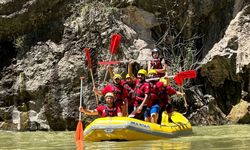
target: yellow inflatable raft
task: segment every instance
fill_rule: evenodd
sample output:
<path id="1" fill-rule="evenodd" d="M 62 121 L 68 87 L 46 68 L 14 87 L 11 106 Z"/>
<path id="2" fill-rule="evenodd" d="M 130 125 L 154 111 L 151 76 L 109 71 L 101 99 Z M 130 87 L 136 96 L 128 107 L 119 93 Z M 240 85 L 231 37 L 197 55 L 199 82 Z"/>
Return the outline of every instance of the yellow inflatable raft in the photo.
<path id="1" fill-rule="evenodd" d="M 124 117 L 113 117 L 99 118 L 95 120 L 89 125 L 88 125 L 84 131 L 84 141 L 119 141 L 124 140 L 128 141 L 139 140 L 152 140 L 166 138 L 171 138 L 186 135 L 192 134 L 192 127 L 189 121 L 181 114 L 177 112 L 173 112 L 171 118 L 172 122 L 169 122 L 168 116 L 166 112 L 163 112 L 162 119 L 162 123 L 161 125 L 153 123 L 147 122 L 132 118 Z"/>

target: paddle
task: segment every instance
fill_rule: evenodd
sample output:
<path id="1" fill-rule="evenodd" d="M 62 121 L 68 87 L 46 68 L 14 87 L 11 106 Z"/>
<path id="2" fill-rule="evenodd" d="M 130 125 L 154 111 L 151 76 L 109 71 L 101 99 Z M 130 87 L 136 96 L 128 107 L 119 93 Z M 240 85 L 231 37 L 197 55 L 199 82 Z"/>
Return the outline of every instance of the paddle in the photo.
<path id="1" fill-rule="evenodd" d="M 196 78 L 197 74 L 195 70 L 187 70 L 189 71 L 185 71 L 177 73 L 174 77 L 174 79 L 177 85 L 182 86 L 183 84 L 183 79 L 192 78 Z"/>
<path id="2" fill-rule="evenodd" d="M 77 126 L 75 135 L 75 139 L 77 150 L 83 149 L 83 127 L 81 119 L 81 112 L 79 112 L 79 120 Z M 80 77 L 81 82 L 80 87 L 80 107 L 82 107 L 82 91 L 83 93 L 82 86 L 84 77 Z"/>
<path id="3" fill-rule="evenodd" d="M 132 113 L 131 111 L 131 113 L 128 117 L 130 118 L 134 118 L 137 112 L 137 109 L 134 109 Z"/>
<path id="4" fill-rule="evenodd" d="M 121 37 L 119 34 L 113 34 L 111 38 L 111 42 L 109 50 L 111 54 L 110 60 L 108 61 L 111 61 L 114 54 L 116 54 L 118 47 L 120 43 Z M 108 71 L 109 70 L 106 70 L 104 79 L 103 84 L 105 82 L 107 77 Z"/>
<path id="5" fill-rule="evenodd" d="M 88 68 L 90 71 L 92 82 L 93 88 L 95 88 L 95 83 L 93 75 L 92 66 L 90 55 L 89 48 L 85 48 L 84 50 L 86 54 L 86 58 L 88 63 Z M 95 95 L 96 100 L 97 106 L 98 104 L 98 98 L 96 94 Z"/>
<path id="6" fill-rule="evenodd" d="M 126 63 L 131 62 L 129 60 L 125 60 L 123 61 L 99 61 L 98 64 L 101 65 L 109 65 L 113 64 Z M 147 60 L 144 59 L 140 60 L 134 60 L 138 62 L 138 61 L 141 62 L 145 61 L 149 61 L 158 60 L 156 59 L 151 59 Z"/>
<path id="7" fill-rule="evenodd" d="M 188 106 L 187 103 L 185 95 L 185 92 L 183 90 L 183 80 L 189 78 L 196 78 L 197 74 L 195 70 L 190 70 L 182 72 L 181 72 L 177 74 L 174 78 L 174 79 L 176 83 L 179 87 L 179 91 L 182 93 L 184 93 L 183 97 L 184 103 L 185 108 L 187 109 Z"/>

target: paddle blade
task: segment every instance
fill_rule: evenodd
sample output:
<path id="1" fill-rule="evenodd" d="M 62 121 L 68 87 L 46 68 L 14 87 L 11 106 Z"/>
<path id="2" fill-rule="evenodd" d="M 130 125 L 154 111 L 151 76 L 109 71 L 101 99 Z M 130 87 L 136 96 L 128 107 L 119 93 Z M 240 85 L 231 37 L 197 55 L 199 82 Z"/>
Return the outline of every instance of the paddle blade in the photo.
<path id="1" fill-rule="evenodd" d="M 85 48 L 84 50 L 86 55 L 86 58 L 88 63 L 88 67 L 89 69 L 93 67 L 92 66 L 90 55 L 89 48 Z"/>
<path id="2" fill-rule="evenodd" d="M 177 74 L 176 76 L 178 76 L 178 78 L 186 79 L 187 78 L 196 78 L 197 74 L 198 73 L 194 70 L 187 70 L 189 71 L 184 71 Z"/>
<path id="3" fill-rule="evenodd" d="M 179 86 L 183 85 L 183 78 L 179 77 L 181 76 L 176 75 L 174 78 L 175 83 Z"/>
<path id="4" fill-rule="evenodd" d="M 189 78 L 196 78 L 197 74 L 195 70 L 189 70 L 187 71 L 179 72 L 179 73 L 175 75 L 174 80 L 178 86 L 182 86 L 183 84 L 183 80 Z"/>
<path id="5" fill-rule="evenodd" d="M 77 125 L 75 136 L 75 140 L 76 142 L 84 140 L 83 139 L 83 126 L 81 121 L 80 119 Z"/>
<path id="6" fill-rule="evenodd" d="M 111 40 L 110 49 L 109 49 L 111 54 L 114 55 L 116 53 L 120 43 L 121 37 L 119 34 L 113 34 L 111 38 Z"/>
<path id="7" fill-rule="evenodd" d="M 76 150 L 84 150 L 83 141 L 82 141 L 78 140 L 80 141 L 76 141 Z"/>
<path id="8" fill-rule="evenodd" d="M 119 64 L 121 62 L 119 61 L 108 61 L 104 62 L 106 61 L 102 62 L 99 61 L 98 64 L 103 65 L 108 65 L 115 64 Z"/>

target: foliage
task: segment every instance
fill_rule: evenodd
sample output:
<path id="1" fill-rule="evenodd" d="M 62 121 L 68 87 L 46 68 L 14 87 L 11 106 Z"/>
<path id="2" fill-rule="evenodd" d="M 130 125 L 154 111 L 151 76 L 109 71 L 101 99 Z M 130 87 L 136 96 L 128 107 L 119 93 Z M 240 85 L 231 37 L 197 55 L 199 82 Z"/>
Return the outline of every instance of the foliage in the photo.
<path id="1" fill-rule="evenodd" d="M 184 37 L 182 34 L 183 30 L 186 26 L 188 19 L 188 17 L 186 21 L 183 25 L 180 31 L 178 31 L 174 24 L 167 18 L 167 19 L 166 23 L 164 27 L 165 33 L 162 35 L 160 37 L 156 44 L 156 47 L 161 48 L 163 57 L 170 68 L 169 70 L 172 70 L 167 74 L 173 75 L 179 72 L 187 70 L 197 69 L 199 66 L 198 62 L 199 60 L 200 49 L 197 49 L 196 42 L 197 40 L 201 38 L 201 37 L 194 35 L 191 37 Z M 186 85 L 190 82 L 187 82 L 183 85 Z"/>
<path id="2" fill-rule="evenodd" d="M 25 44 L 25 36 L 18 36 L 14 41 L 13 43 L 15 48 L 18 49 L 23 49 Z"/>

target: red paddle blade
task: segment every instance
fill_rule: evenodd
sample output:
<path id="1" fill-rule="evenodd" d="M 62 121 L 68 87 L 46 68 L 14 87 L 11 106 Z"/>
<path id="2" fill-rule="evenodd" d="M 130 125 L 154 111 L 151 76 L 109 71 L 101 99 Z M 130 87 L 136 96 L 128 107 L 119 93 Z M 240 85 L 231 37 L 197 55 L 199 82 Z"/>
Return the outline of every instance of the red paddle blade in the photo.
<path id="1" fill-rule="evenodd" d="M 179 73 L 175 75 L 174 80 L 178 86 L 182 86 L 183 84 L 183 80 L 189 78 L 196 78 L 197 74 L 198 73 L 194 70 L 190 70 L 186 71 L 180 72 Z"/>
<path id="2" fill-rule="evenodd" d="M 91 68 L 92 67 L 90 55 L 89 48 L 85 48 L 84 50 L 86 54 L 86 58 L 88 63 L 88 68 Z"/>
<path id="3" fill-rule="evenodd" d="M 110 49 L 109 49 L 111 54 L 114 55 L 117 51 L 117 49 L 120 43 L 121 37 L 119 34 L 113 34 L 111 38 L 111 40 Z"/>
<path id="4" fill-rule="evenodd" d="M 181 76 L 176 75 L 174 78 L 175 83 L 179 86 L 183 85 L 183 78 L 179 77 Z"/>
<path id="5" fill-rule="evenodd" d="M 184 71 L 177 74 L 176 76 L 179 76 L 176 78 L 183 78 L 181 79 L 192 78 L 196 78 L 197 74 L 198 73 L 194 70 L 187 70 L 189 71 Z"/>
<path id="6" fill-rule="evenodd" d="M 79 121 L 77 125 L 75 136 L 75 140 L 76 142 L 80 140 L 81 142 L 83 139 L 83 126 L 81 121 Z"/>
<path id="7" fill-rule="evenodd" d="M 108 65 L 115 64 L 119 64 L 121 62 L 119 61 L 108 61 L 104 62 L 106 61 L 102 62 L 99 61 L 98 64 L 103 65 Z"/>

